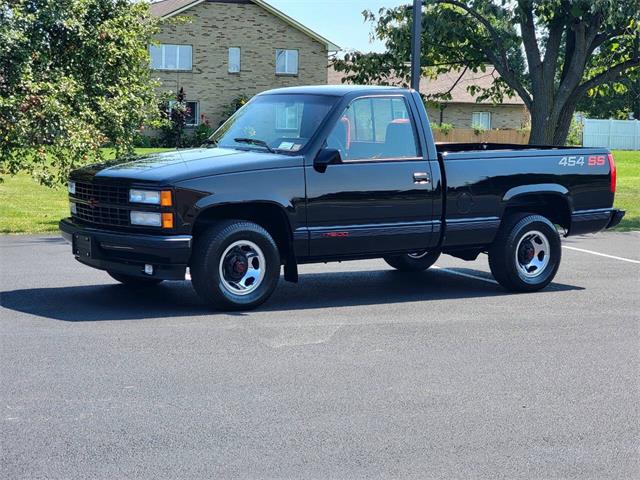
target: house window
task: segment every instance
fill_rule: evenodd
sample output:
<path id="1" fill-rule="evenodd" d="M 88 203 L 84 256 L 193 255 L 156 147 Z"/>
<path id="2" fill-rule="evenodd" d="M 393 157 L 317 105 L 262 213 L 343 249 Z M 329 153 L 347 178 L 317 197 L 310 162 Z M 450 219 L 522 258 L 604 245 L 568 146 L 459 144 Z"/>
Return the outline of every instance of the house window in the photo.
<path id="1" fill-rule="evenodd" d="M 192 70 L 192 45 L 180 45 L 162 44 L 160 45 L 153 45 L 149 47 L 151 59 L 151 68 L 157 70 L 187 71 Z"/>
<path id="2" fill-rule="evenodd" d="M 491 112 L 473 112 L 472 117 L 472 128 L 477 128 L 477 127 L 481 128 L 485 130 L 491 130 Z"/>
<path id="3" fill-rule="evenodd" d="M 197 126 L 199 122 L 199 103 L 196 101 L 186 101 L 187 108 L 186 125 L 189 126 Z"/>
<path id="4" fill-rule="evenodd" d="M 185 103 L 187 109 L 185 123 L 186 126 L 197 126 L 199 122 L 199 102 L 195 101 L 186 101 Z M 169 113 L 173 108 L 176 103 L 176 101 L 169 101 Z"/>
<path id="5" fill-rule="evenodd" d="M 392 111 L 393 119 L 405 119 L 409 118 L 407 108 L 406 110 L 406 105 L 403 99 L 393 99 L 391 103 L 392 107 Z"/>
<path id="6" fill-rule="evenodd" d="M 298 59 L 299 55 L 298 50 L 294 50 L 276 49 L 276 74 L 289 75 L 298 75 Z"/>
<path id="7" fill-rule="evenodd" d="M 228 53 L 228 73 L 239 73 L 241 69 L 241 49 L 238 47 L 230 47 Z"/>
<path id="8" fill-rule="evenodd" d="M 276 130 L 297 131 L 299 128 L 303 110 L 303 103 L 295 103 L 289 104 L 281 103 L 277 103 L 275 108 L 276 116 Z"/>

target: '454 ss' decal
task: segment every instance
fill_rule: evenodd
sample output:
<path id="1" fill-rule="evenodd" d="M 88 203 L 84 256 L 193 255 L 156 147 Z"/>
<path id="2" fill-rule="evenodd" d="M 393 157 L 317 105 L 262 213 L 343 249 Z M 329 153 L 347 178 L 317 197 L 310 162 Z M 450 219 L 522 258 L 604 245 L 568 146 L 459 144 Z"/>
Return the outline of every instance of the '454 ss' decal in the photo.
<path id="1" fill-rule="evenodd" d="M 584 156 L 565 156 L 560 159 L 558 165 L 566 167 L 574 167 L 578 166 L 581 167 L 585 165 L 590 167 L 597 166 L 601 166 L 605 165 L 606 160 L 606 156 L 602 155 L 598 155 L 596 156 L 588 156 L 586 160 Z"/>

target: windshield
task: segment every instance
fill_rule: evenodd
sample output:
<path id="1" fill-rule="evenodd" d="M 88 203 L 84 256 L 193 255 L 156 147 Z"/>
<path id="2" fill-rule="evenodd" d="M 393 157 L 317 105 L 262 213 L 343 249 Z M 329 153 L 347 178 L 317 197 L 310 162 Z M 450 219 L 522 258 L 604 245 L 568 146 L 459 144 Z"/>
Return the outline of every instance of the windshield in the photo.
<path id="1" fill-rule="evenodd" d="M 314 95 L 296 94 L 286 95 L 275 94 L 257 96 L 239 110 L 216 131 L 210 138 L 208 142 L 222 148 L 246 149 L 284 152 L 293 153 L 302 149 L 313 136 L 337 100 L 337 97 Z"/>

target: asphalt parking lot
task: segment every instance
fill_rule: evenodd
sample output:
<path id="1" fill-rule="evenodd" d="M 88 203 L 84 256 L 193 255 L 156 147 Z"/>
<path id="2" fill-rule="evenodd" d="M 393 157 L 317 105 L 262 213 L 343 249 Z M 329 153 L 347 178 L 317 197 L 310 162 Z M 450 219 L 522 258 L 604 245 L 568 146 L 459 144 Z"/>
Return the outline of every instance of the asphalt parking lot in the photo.
<path id="1" fill-rule="evenodd" d="M 485 256 L 472 264 L 444 256 L 433 270 L 416 275 L 397 273 L 378 260 L 302 267 L 299 286 L 281 282 L 272 300 L 258 311 L 229 315 L 207 311 L 186 282 L 168 283 L 147 291 L 130 291 L 101 272 L 79 265 L 71 256 L 70 247 L 57 237 L 0 236 L 0 335 L 1 479 L 168 478 L 458 478 L 623 479 L 640 478 L 640 232 L 610 233 L 564 240 L 563 263 L 553 285 L 536 294 L 506 294 L 491 278 Z"/>

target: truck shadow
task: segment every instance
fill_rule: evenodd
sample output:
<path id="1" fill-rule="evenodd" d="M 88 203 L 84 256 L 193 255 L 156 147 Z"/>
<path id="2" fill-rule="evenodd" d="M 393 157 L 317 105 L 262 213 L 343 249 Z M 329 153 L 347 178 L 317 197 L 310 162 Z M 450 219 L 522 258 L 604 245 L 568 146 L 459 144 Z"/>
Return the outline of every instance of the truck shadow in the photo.
<path id="1" fill-rule="evenodd" d="M 466 278 L 440 270 L 409 274 L 386 270 L 302 274 L 298 285 L 287 283 L 282 280 L 272 298 L 255 312 L 284 312 L 288 311 L 353 306 L 361 306 L 455 299 L 470 299 L 511 295 L 495 284 L 471 278 Z M 167 282 L 159 286 L 143 289 L 136 289 L 117 284 L 91 285 L 13 290 L 0 293 L 0 303 L 4 308 L 41 317 L 70 322 L 80 322 L 219 315 L 226 314 L 211 310 L 197 297 L 189 282 Z M 553 283 L 543 291 L 534 294 L 584 289 L 576 286 Z M 466 269 L 447 269 L 465 274 L 491 279 L 485 272 Z"/>

